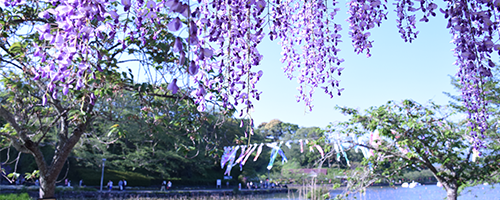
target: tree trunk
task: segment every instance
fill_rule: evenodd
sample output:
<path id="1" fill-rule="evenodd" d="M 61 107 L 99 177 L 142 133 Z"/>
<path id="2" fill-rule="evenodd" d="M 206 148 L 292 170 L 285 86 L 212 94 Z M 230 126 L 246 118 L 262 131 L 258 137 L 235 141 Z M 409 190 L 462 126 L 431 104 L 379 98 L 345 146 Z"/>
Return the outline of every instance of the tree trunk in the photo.
<path id="1" fill-rule="evenodd" d="M 55 200 L 55 190 L 56 186 L 55 182 L 56 178 L 48 177 L 44 175 L 41 175 L 40 177 L 40 181 L 39 198 L 44 199 L 54 198 Z"/>
<path id="2" fill-rule="evenodd" d="M 40 170 L 40 183 L 39 198 L 55 198 L 54 194 L 55 194 L 56 183 L 56 179 L 57 179 L 71 151 L 75 145 L 78 141 L 82 133 L 81 129 L 77 129 L 69 139 L 65 140 L 66 141 L 64 144 L 60 144 L 56 146 L 56 152 L 54 156 L 51 165 L 48 167 L 44 167 L 46 166 L 45 161 L 41 160 L 37 163 L 39 168 L 43 168 L 41 166 L 47 170 Z"/>
<path id="3" fill-rule="evenodd" d="M 443 183 L 443 185 L 446 191 L 447 195 L 447 200 L 457 200 L 457 192 L 458 188 L 456 183 L 454 183 L 456 181 L 450 181 L 450 182 L 446 183 Z M 451 182 L 452 182 L 453 183 L 449 183 Z"/>
<path id="4" fill-rule="evenodd" d="M 450 200 L 457 200 L 457 188 L 452 188 L 454 189 L 448 189 L 446 190 L 447 194 L 447 199 Z"/>

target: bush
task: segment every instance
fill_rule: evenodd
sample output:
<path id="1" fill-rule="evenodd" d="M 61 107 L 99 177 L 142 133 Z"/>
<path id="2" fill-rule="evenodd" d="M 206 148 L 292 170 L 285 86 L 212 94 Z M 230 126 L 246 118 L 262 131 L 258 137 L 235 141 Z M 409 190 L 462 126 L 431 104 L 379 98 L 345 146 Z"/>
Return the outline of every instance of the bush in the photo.
<path id="1" fill-rule="evenodd" d="M 0 200 L 31 200 L 30 196 L 26 193 L 23 193 L 19 194 L 0 194 Z"/>
<path id="2" fill-rule="evenodd" d="M 312 189 L 308 191 L 307 195 L 306 193 L 306 198 L 308 199 L 312 199 L 313 193 L 314 191 L 314 200 L 325 199 L 330 199 L 329 190 L 325 188 L 317 188 L 313 190 Z"/>
<path id="3" fill-rule="evenodd" d="M 406 182 L 407 181 L 411 181 L 424 182 L 431 180 L 432 181 L 436 181 L 432 173 L 429 169 L 425 169 L 427 170 L 415 171 L 411 171 L 404 173 L 404 175 L 400 178 L 404 178 Z"/>
<path id="4" fill-rule="evenodd" d="M 95 188 L 89 187 L 77 187 L 73 190 L 76 191 L 92 191 L 90 192 L 99 191 Z"/>
<path id="5" fill-rule="evenodd" d="M 105 169 L 104 176 L 103 185 L 106 185 L 109 180 L 113 180 L 113 185 L 117 185 L 119 180 L 125 179 L 127 182 L 127 186 L 150 186 L 151 182 L 154 178 L 150 177 L 135 172 L 125 171 L 111 170 Z M 96 171 L 91 169 L 79 168 L 75 170 L 80 174 L 85 174 L 83 179 L 84 185 L 100 185 L 101 177 L 101 171 Z"/>
<path id="6" fill-rule="evenodd" d="M 184 178 L 183 179 L 177 178 L 168 178 L 168 180 L 171 180 L 173 184 L 173 187 L 180 186 L 208 186 L 215 187 L 216 183 L 216 179 L 198 179 L 190 178 L 192 179 Z M 229 182 L 232 184 L 238 183 L 237 182 L 237 180 L 234 179 Z"/>

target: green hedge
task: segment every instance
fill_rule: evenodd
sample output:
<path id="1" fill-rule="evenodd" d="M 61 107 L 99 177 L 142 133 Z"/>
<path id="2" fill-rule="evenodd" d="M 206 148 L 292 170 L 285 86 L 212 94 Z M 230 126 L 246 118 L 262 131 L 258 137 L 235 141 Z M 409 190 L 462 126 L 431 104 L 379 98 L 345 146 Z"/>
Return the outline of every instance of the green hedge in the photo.
<path id="1" fill-rule="evenodd" d="M 177 184 L 177 186 L 183 185 L 181 186 L 211 186 L 215 187 L 216 183 L 216 179 L 182 179 L 178 180 L 174 180 L 172 181 L 174 188 Z"/>
<path id="2" fill-rule="evenodd" d="M 110 170 L 106 169 L 104 173 L 103 185 L 106 185 L 109 180 L 113 181 L 113 185 L 117 185 L 119 180 L 124 179 L 127 181 L 127 186 L 150 186 L 151 182 L 154 178 L 150 177 L 134 172 L 124 171 Z M 101 171 L 96 171 L 91 169 L 80 168 L 75 171 L 83 176 L 84 185 L 100 185 L 101 177 Z M 73 180 L 73 184 L 78 184 L 78 180 Z"/>
<path id="3" fill-rule="evenodd" d="M 106 169 L 104 174 L 103 185 L 106 185 L 109 180 L 113 180 L 113 185 L 117 185 L 119 180 L 124 179 L 127 181 L 127 186 L 136 187 L 134 186 L 145 187 L 161 185 L 162 180 L 172 181 L 174 187 L 181 186 L 215 186 L 217 178 L 221 179 L 223 177 L 219 176 L 196 178 L 168 178 L 162 179 L 159 177 L 153 177 L 144 175 L 136 172 L 124 171 L 112 170 Z M 77 168 L 72 171 L 74 177 L 83 177 L 84 185 L 89 186 L 96 186 L 100 185 L 101 175 L 101 171 L 97 171 L 92 169 L 84 168 Z M 78 186 L 79 180 L 71 180 L 73 186 Z M 235 184 L 237 180 L 231 180 L 231 184 Z"/>
<path id="4" fill-rule="evenodd" d="M 30 196 L 26 193 L 23 193 L 19 194 L 0 194 L 0 200 L 31 200 Z"/>

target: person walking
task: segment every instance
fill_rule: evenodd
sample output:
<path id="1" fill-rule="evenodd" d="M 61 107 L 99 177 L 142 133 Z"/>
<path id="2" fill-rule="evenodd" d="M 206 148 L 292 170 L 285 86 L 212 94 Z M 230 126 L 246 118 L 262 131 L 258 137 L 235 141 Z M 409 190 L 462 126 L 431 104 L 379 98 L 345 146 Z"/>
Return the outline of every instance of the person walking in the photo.
<path id="1" fill-rule="evenodd" d="M 172 183 L 173 182 L 169 181 L 168 180 L 167 189 L 170 189 L 172 187 Z"/>
<path id="2" fill-rule="evenodd" d="M 120 192 L 121 191 L 123 190 L 123 181 L 121 180 L 119 180 L 118 184 Z"/>
<path id="3" fill-rule="evenodd" d="M 126 190 L 127 182 L 124 178 L 123 181 L 123 190 Z"/>
<path id="4" fill-rule="evenodd" d="M 108 187 L 108 191 L 111 191 L 113 186 L 113 182 L 110 180 L 109 180 L 107 185 Z"/>
<path id="5" fill-rule="evenodd" d="M 165 187 L 167 183 L 166 183 L 165 179 L 162 183 L 160 191 L 165 191 Z"/>

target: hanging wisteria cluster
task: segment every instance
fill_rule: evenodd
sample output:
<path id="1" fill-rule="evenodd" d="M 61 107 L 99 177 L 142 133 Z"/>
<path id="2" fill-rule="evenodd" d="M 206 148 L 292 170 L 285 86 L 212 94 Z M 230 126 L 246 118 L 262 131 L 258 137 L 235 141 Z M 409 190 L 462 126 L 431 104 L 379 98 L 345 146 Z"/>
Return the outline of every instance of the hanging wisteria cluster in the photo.
<path id="1" fill-rule="evenodd" d="M 295 71 L 298 71 L 297 79 L 300 85 L 298 88 L 300 94 L 296 101 L 304 101 L 311 111 L 314 89 L 319 87 L 332 97 L 336 94 L 340 95 L 342 89 L 339 88 L 339 80 L 335 79 L 335 74 L 341 75 L 342 68 L 337 67 L 344 61 L 336 55 L 340 49 L 336 48 L 341 37 L 340 32 L 341 26 L 333 22 L 334 17 L 339 9 L 335 7 L 337 3 L 334 1 L 331 7 L 333 12 L 328 12 L 328 7 L 326 1 L 318 0 L 313 0 L 304 2 L 289 0 L 274 0 L 271 13 L 272 19 L 270 27 L 271 30 L 270 35 L 271 39 L 279 38 L 282 49 L 282 57 L 281 61 L 286 64 L 283 70 L 289 79 L 295 78 Z"/>
<path id="2" fill-rule="evenodd" d="M 352 43 L 354 47 L 354 51 L 359 54 L 366 50 L 367 57 L 371 56 L 370 51 L 373 41 L 369 41 L 368 38 L 371 33 L 367 31 L 377 26 L 375 25 L 380 26 L 381 22 L 386 19 L 387 11 L 386 0 L 383 4 L 380 0 L 372 0 L 374 1 L 366 0 L 353 0 L 348 3 L 349 7 L 349 12 L 348 10 L 349 17 L 347 20 L 350 25 L 350 35 L 352 39 Z"/>
<path id="3" fill-rule="evenodd" d="M 253 72 L 252 68 L 258 65 L 262 59 L 262 55 L 258 52 L 257 47 L 264 35 L 263 30 L 264 21 L 262 14 L 266 6 L 265 0 L 249 1 L 244 0 L 216 1 L 211 2 L 204 0 L 198 8 L 202 11 L 197 25 L 201 28 L 203 41 L 204 46 L 212 45 L 214 49 L 216 58 L 215 61 L 207 62 L 206 61 L 195 63 L 203 67 L 203 72 L 195 76 L 195 81 L 202 83 L 212 90 L 216 91 L 221 95 L 224 107 L 231 107 L 240 104 L 244 104 L 246 109 L 252 109 L 252 104 L 251 99 L 259 99 L 260 92 L 256 89 L 255 85 L 262 75 L 263 71 Z M 212 70 L 217 71 L 218 77 L 211 77 L 207 73 Z M 202 102 L 205 98 L 200 98 Z M 241 111 L 242 114 L 247 111 Z"/>
<path id="4" fill-rule="evenodd" d="M 441 9 L 448 21 L 448 27 L 453 35 L 453 42 L 456 46 L 454 53 L 457 59 L 456 63 L 459 67 L 458 77 L 463 86 L 462 91 L 462 95 L 464 103 L 469 112 L 468 117 L 470 120 L 468 125 L 471 129 L 471 133 L 474 139 L 473 143 L 476 148 L 484 148 L 484 142 L 480 139 L 484 139 L 484 133 L 488 127 L 487 121 L 488 115 L 486 107 L 488 103 L 484 96 L 483 86 L 487 78 L 492 76 L 491 68 L 495 66 L 491 59 L 491 53 L 496 52 L 500 54 L 500 44 L 495 44 L 499 37 L 498 23 L 500 19 L 500 1 L 493 1 L 481 0 L 479 1 L 447 1 L 449 5 L 445 10 Z"/>
<path id="5" fill-rule="evenodd" d="M 51 80 L 46 93 L 54 98 L 59 94 L 66 95 L 69 89 L 81 89 L 87 87 L 86 82 L 93 72 L 101 70 L 100 61 L 106 61 L 106 49 L 94 48 L 88 44 L 109 40 L 118 41 L 123 49 L 127 48 L 126 39 L 137 40 L 146 46 L 147 36 L 154 32 L 153 39 L 168 31 L 176 35 L 171 50 L 178 58 L 178 68 L 183 70 L 171 74 L 168 89 L 174 94 L 179 92 L 179 75 L 190 75 L 190 83 L 196 83 L 191 95 L 195 99 L 200 111 L 205 110 L 206 102 L 217 94 L 222 106 L 228 108 L 243 104 L 245 108 L 241 113 L 248 112 L 253 106 L 253 99 L 259 100 L 260 93 L 255 86 L 264 72 L 255 70 L 263 57 L 256 48 L 267 33 L 272 40 L 277 39 L 282 46 L 282 61 L 285 65 L 284 72 L 290 79 L 295 78 L 300 82 L 298 101 L 303 101 L 311 110 L 314 90 L 319 88 L 332 97 L 341 93 L 337 76 L 341 75 L 343 59 L 338 57 L 341 26 L 333 20 L 340 8 L 337 1 L 309 0 L 304 1 L 288 0 L 200 0 L 196 1 L 172 0 L 49 0 L 40 4 L 45 10 L 39 14 L 36 27 L 43 45 L 33 45 L 37 51 L 33 55 L 41 60 L 32 70 L 36 77 Z M 491 54 L 500 50 L 498 29 L 500 0 L 445 0 L 441 12 L 448 21 L 448 27 L 456 46 L 454 50 L 459 71 L 458 75 L 463 86 L 462 95 L 469 112 L 470 126 L 476 148 L 483 148 L 482 135 L 487 128 L 487 113 L 483 87 L 486 77 L 492 76 L 490 69 L 495 65 L 491 60 Z M 412 42 L 417 36 L 416 21 L 426 22 L 435 15 L 439 5 L 430 0 L 396 0 L 392 2 L 377 0 L 352 0 L 347 3 L 349 34 L 356 53 L 366 53 L 369 57 L 372 44 L 369 31 L 386 20 L 392 4 L 396 13 L 399 32 L 405 41 Z M 0 4 L 6 7 L 18 7 L 34 3 L 23 0 L 1 0 Z M 56 23 L 48 23 L 49 19 Z"/>

